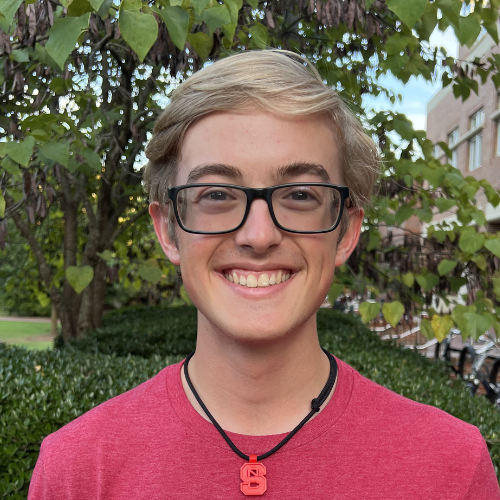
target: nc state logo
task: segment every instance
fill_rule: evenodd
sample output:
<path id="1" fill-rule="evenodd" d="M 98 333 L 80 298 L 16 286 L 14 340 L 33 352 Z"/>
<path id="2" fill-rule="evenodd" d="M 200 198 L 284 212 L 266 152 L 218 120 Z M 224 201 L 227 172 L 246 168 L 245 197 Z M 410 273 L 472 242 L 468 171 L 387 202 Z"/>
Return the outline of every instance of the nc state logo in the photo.
<path id="1" fill-rule="evenodd" d="M 240 475 L 242 482 L 240 486 L 243 494 L 247 496 L 259 496 L 264 494 L 267 490 L 266 467 L 261 463 L 250 462 L 243 465 L 240 470 Z"/>

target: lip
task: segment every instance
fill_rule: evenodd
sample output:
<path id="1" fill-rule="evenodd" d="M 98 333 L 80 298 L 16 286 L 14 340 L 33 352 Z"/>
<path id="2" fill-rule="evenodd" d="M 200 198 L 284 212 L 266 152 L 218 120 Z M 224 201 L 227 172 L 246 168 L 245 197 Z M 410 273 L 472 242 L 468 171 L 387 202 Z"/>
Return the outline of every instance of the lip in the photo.
<path id="1" fill-rule="evenodd" d="M 259 273 L 281 269 L 285 269 L 290 270 L 291 276 L 296 274 L 299 270 L 298 268 L 286 263 L 281 263 L 269 262 L 265 264 L 251 264 L 240 262 L 235 262 L 231 263 L 222 265 L 215 268 L 216 272 L 223 275 L 225 270 L 240 270 L 246 272 L 254 272 Z"/>
<path id="2" fill-rule="evenodd" d="M 299 272 L 294 272 L 287 281 L 274 285 L 266 287 L 258 287 L 252 288 L 233 283 L 226 279 L 224 275 L 219 272 L 216 272 L 216 276 L 223 281 L 225 285 L 230 287 L 231 292 L 236 293 L 242 297 L 254 299 L 266 298 L 270 298 L 277 295 L 281 291 L 283 291 Z"/>

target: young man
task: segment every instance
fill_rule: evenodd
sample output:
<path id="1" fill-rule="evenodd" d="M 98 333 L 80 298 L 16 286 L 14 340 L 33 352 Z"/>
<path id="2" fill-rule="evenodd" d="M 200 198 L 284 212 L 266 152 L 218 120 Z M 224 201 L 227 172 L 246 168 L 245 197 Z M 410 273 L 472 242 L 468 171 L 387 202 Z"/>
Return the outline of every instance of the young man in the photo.
<path id="1" fill-rule="evenodd" d="M 377 172 L 377 148 L 333 90 L 326 87 L 313 68 L 298 56 L 280 50 L 240 53 L 205 68 L 180 85 L 156 125 L 147 153 L 149 160 L 146 177 L 155 229 L 167 257 L 180 267 L 187 292 L 198 310 L 197 352 L 183 363 L 168 367 L 140 387 L 104 403 L 45 439 L 33 477 L 30 499 L 165 499 L 228 499 L 255 496 L 277 499 L 499 499 L 500 494 L 488 451 L 478 429 L 438 410 L 406 399 L 367 380 L 343 362 L 320 349 L 316 329 L 316 312 L 329 288 L 335 269 L 345 261 L 357 243 L 363 218 L 362 204 L 369 198 Z"/>

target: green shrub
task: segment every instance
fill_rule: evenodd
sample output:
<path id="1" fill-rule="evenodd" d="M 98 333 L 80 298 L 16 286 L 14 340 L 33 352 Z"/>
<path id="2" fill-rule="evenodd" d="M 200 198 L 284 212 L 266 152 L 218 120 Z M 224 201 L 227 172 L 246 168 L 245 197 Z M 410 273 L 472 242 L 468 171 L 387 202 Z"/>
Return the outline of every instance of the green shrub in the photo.
<path id="1" fill-rule="evenodd" d="M 71 346 L 83 352 L 92 353 L 114 354 L 118 356 L 135 355 L 148 358 L 154 355 L 166 356 L 177 355 L 186 355 L 195 348 L 197 323 L 196 316 L 196 308 L 187 306 L 171 307 L 147 306 L 133 306 L 106 313 L 101 327 L 89 333 L 82 339 L 71 342 Z"/>
<path id="2" fill-rule="evenodd" d="M 98 354 L 88 354 L 69 349 L 62 350 L 28 351 L 24 348 L 10 347 L 0 343 L 0 498 L 19 499 L 26 498 L 32 471 L 35 465 L 43 438 L 97 405 L 136 386 L 152 377 L 168 364 L 176 362 L 181 358 L 161 358 L 155 355 L 148 360 L 137 357 L 120 357 Z"/>
<path id="3" fill-rule="evenodd" d="M 188 307 L 169 308 L 135 307 L 107 314 L 102 327 L 64 349 L 49 351 L 29 351 L 0 345 L 0 386 L 2 390 L 0 398 L 0 498 L 25 498 L 42 439 L 47 435 L 102 402 L 134 387 L 158 373 L 164 366 L 176 362 L 195 347 L 196 309 Z M 367 377 L 411 399 L 438 407 L 459 418 L 478 426 L 486 440 L 497 472 L 500 464 L 500 416 L 484 398 L 470 398 L 462 382 L 450 381 L 448 369 L 442 364 L 436 364 L 414 352 L 401 349 L 387 342 L 382 342 L 354 317 L 329 310 L 321 310 L 318 315 L 318 328 L 321 344 Z"/>

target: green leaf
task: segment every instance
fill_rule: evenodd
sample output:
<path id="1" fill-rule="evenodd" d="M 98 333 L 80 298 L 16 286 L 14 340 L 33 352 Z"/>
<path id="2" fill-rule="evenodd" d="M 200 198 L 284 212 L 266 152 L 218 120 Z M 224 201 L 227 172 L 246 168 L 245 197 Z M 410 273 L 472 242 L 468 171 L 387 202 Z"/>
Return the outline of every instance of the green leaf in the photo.
<path id="1" fill-rule="evenodd" d="M 188 34 L 186 38 L 188 42 L 202 60 L 206 60 L 210 54 L 213 44 L 213 38 L 207 34 L 202 32 L 198 32 L 194 34 Z"/>
<path id="2" fill-rule="evenodd" d="M 87 148 L 82 151 L 81 150 L 81 154 L 85 159 L 90 167 L 99 172 L 101 172 L 102 166 L 101 162 L 101 158 L 99 154 L 90 149 Z"/>
<path id="3" fill-rule="evenodd" d="M 188 32 L 189 20 L 189 13 L 181 7 L 177 6 L 169 7 L 158 11 L 160 14 L 167 27 L 168 31 L 173 43 L 181 50 L 183 50 Z"/>
<path id="4" fill-rule="evenodd" d="M 60 164 L 67 168 L 69 164 L 69 143 L 64 143 L 56 142 L 52 141 L 47 143 L 40 147 L 40 153 L 48 159 Z"/>
<path id="5" fill-rule="evenodd" d="M 381 236 L 380 232 L 376 230 L 371 230 L 369 236 L 369 238 L 367 246 L 367 251 L 369 252 L 376 249 L 380 248 Z"/>
<path id="6" fill-rule="evenodd" d="M 414 275 L 410 272 L 408 272 L 402 276 L 402 280 L 406 287 L 411 288 L 413 285 L 415 280 Z"/>
<path id="7" fill-rule="evenodd" d="M 487 221 L 484 212 L 480 210 L 476 211 L 477 212 L 472 213 L 472 217 L 478 226 L 482 226 L 486 225 Z"/>
<path id="8" fill-rule="evenodd" d="M 67 9 L 67 16 L 74 17 L 79 17 L 94 10 L 92 6 L 88 0 L 73 0 L 69 5 Z"/>
<path id="9" fill-rule="evenodd" d="M 494 239 L 489 239 L 485 241 L 484 246 L 487 249 L 500 259 L 500 238 L 496 238 Z"/>
<path id="10" fill-rule="evenodd" d="M 255 10 L 258 9 L 259 5 L 259 0 L 247 0 L 249 5 Z"/>
<path id="11" fill-rule="evenodd" d="M 138 271 L 139 276 L 145 280 L 154 284 L 158 283 L 161 278 L 163 273 L 158 267 L 154 266 L 141 266 Z"/>
<path id="12" fill-rule="evenodd" d="M 248 30 L 251 36 L 251 40 L 252 44 L 259 48 L 264 49 L 267 47 L 268 41 L 268 32 L 265 26 L 261 24 L 256 22 L 254 26 L 253 26 Z"/>
<path id="13" fill-rule="evenodd" d="M 404 307 L 398 300 L 393 302 L 385 302 L 382 308 L 382 312 L 386 320 L 395 328 L 404 314 Z"/>
<path id="14" fill-rule="evenodd" d="M 5 199 L 1 191 L 0 192 L 0 218 L 4 218 L 5 217 L 5 213 L 6 203 Z"/>
<path id="15" fill-rule="evenodd" d="M 386 3 L 387 7 L 397 15 L 401 21 L 411 28 L 415 25 L 416 21 L 423 15 L 427 4 L 427 0 L 387 0 Z"/>
<path id="16" fill-rule="evenodd" d="M 110 250 L 106 250 L 103 252 L 96 252 L 96 256 L 97 255 L 101 258 L 107 262 L 108 262 L 113 259 L 112 253 Z"/>
<path id="17" fill-rule="evenodd" d="M 88 28 L 90 16 L 90 13 L 87 13 L 79 17 L 70 17 L 58 18 L 49 32 L 49 38 L 45 47 L 47 52 L 58 65 L 63 70 L 68 56 L 75 48 L 78 38 L 82 32 Z"/>
<path id="18" fill-rule="evenodd" d="M 344 289 L 344 285 L 339 283 L 332 283 L 332 284 L 328 293 L 328 297 L 329 301 L 332 305 L 334 304 L 336 299 L 340 296 Z"/>
<path id="19" fill-rule="evenodd" d="M 10 174 L 12 175 L 16 175 L 20 173 L 19 164 L 11 159 L 10 157 L 6 156 L 0 163 L 1 167 Z"/>
<path id="20" fill-rule="evenodd" d="M 402 139 L 410 141 L 414 135 L 413 125 L 411 121 L 407 119 L 404 114 L 398 114 L 394 116 L 393 121 L 392 121 L 394 129 L 402 138 Z"/>
<path id="21" fill-rule="evenodd" d="M 456 201 L 452 199 L 440 198 L 436 198 L 435 203 L 440 212 L 444 212 L 450 209 L 454 206 L 456 205 Z"/>
<path id="22" fill-rule="evenodd" d="M 26 51 L 17 49 L 13 49 L 11 53 L 12 58 L 17 62 L 21 63 L 25 62 L 29 62 L 30 60 L 28 53 Z"/>
<path id="23" fill-rule="evenodd" d="M 441 343 L 446 337 L 450 330 L 454 327 L 454 323 L 452 318 L 448 315 L 440 316 L 434 315 L 432 319 L 431 324 L 433 330 L 436 338 Z"/>
<path id="24" fill-rule="evenodd" d="M 498 301 L 499 299 L 500 301 L 500 278 L 492 278 L 493 287 L 493 291 Z"/>
<path id="25" fill-rule="evenodd" d="M 38 301 L 42 307 L 47 307 L 50 303 L 51 301 L 47 294 L 43 292 L 38 292 L 36 295 Z"/>
<path id="26" fill-rule="evenodd" d="M 134 51 L 141 62 L 142 62 L 157 39 L 158 35 L 158 25 L 155 17 L 151 14 L 147 14 L 132 10 L 128 10 L 121 8 L 119 18 L 119 25 L 122 36 L 127 43 Z"/>
<path id="27" fill-rule="evenodd" d="M 407 205 L 402 205 L 398 211 L 395 216 L 395 220 L 398 225 L 402 224 L 405 221 L 410 218 L 413 214 L 413 208 Z"/>
<path id="28" fill-rule="evenodd" d="M 100 8 L 104 0 L 88 0 L 88 1 L 92 7 L 96 12 L 99 11 Z"/>
<path id="29" fill-rule="evenodd" d="M 200 15 L 203 10 L 209 4 L 210 0 L 191 0 L 191 4 L 194 8 L 197 14 Z"/>
<path id="30" fill-rule="evenodd" d="M 12 25 L 15 14 L 21 5 L 23 0 L 2 0 L 0 3 L 0 10 L 6 19 L 9 25 Z"/>
<path id="31" fill-rule="evenodd" d="M 477 15 L 472 13 L 465 17 L 460 17 L 459 22 L 459 33 L 455 32 L 456 35 L 461 45 L 466 45 L 469 47 L 474 43 L 478 36 L 481 28 Z"/>
<path id="32" fill-rule="evenodd" d="M 230 24 L 231 20 L 230 14 L 228 8 L 224 5 L 219 5 L 216 7 L 210 8 L 203 11 L 201 15 L 202 20 L 206 23 L 209 29 L 212 33 L 216 31 L 216 29 L 222 26 Z M 266 32 L 267 35 L 267 29 Z"/>
<path id="33" fill-rule="evenodd" d="M 362 302 L 359 307 L 359 311 L 361 318 L 364 323 L 367 323 L 373 319 L 379 314 L 381 306 L 378 302 L 374 303 L 370 302 Z"/>
<path id="34" fill-rule="evenodd" d="M 30 159 L 31 158 L 35 142 L 35 140 L 32 136 L 28 136 L 24 141 L 20 142 L 7 142 L 5 148 L 5 153 L 8 154 L 11 159 L 25 167 L 28 167 Z"/>
<path id="35" fill-rule="evenodd" d="M 429 273 L 424 276 L 425 275 L 417 275 L 415 278 L 418 284 L 419 284 L 423 291 L 428 291 L 432 290 L 435 286 L 437 286 L 439 282 L 439 278 L 436 274 L 432 273 Z"/>
<path id="36" fill-rule="evenodd" d="M 420 326 L 421 332 L 426 338 L 430 340 L 434 338 L 435 338 L 434 330 L 433 330 L 432 326 L 431 321 L 422 318 Z"/>
<path id="37" fill-rule="evenodd" d="M 448 260 L 444 259 L 439 263 L 438 268 L 438 272 L 440 276 L 442 276 L 449 273 L 457 266 L 458 262 L 456 261 Z"/>
<path id="38" fill-rule="evenodd" d="M 74 289 L 77 294 L 80 294 L 91 282 L 94 276 L 94 272 L 91 266 L 86 266 L 81 267 L 73 266 L 69 266 L 66 270 L 66 278 L 71 287 Z"/>
<path id="39" fill-rule="evenodd" d="M 493 324 L 493 319 L 490 314 L 478 314 L 473 312 L 469 312 L 463 315 L 463 330 L 462 335 L 465 333 L 466 336 L 471 336 L 476 340 L 482 335 L 490 329 Z"/>
<path id="40" fill-rule="evenodd" d="M 469 231 L 462 233 L 459 242 L 459 246 L 462 251 L 468 253 L 474 253 L 481 249 L 484 243 L 485 239 L 484 235 L 476 232 Z"/>
<path id="41" fill-rule="evenodd" d="M 415 214 L 420 220 L 424 222 L 429 223 L 432 221 L 433 213 L 432 215 L 432 210 L 428 207 L 421 209 L 416 209 Z"/>

